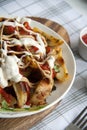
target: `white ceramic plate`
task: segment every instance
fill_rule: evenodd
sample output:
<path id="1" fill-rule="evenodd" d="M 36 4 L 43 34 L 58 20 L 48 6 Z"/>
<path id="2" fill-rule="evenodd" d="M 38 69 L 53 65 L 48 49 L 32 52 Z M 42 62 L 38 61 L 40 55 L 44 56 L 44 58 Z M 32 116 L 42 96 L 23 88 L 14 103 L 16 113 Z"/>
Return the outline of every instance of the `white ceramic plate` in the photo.
<path id="1" fill-rule="evenodd" d="M 0 118 L 10 118 L 21 117 L 30 115 L 38 113 L 43 111 L 51 107 L 61 100 L 61 99 L 65 98 L 64 97 L 70 89 L 73 83 L 75 78 L 76 68 L 75 60 L 72 52 L 70 48 L 64 40 L 64 44 L 61 47 L 63 51 L 63 56 L 66 63 L 67 68 L 70 76 L 69 80 L 68 80 L 63 83 L 56 83 L 57 89 L 51 93 L 51 94 L 48 98 L 47 100 L 48 104 L 48 105 L 41 109 L 34 111 L 22 111 L 14 112 L 6 111 L 4 112 L 5 111 L 2 112 L 1 110 L 0 114 Z M 63 40 L 60 35 L 57 34 L 57 33 L 45 26 L 40 23 L 33 20 L 31 20 L 31 27 L 37 27 L 41 29 L 43 31 L 47 33 Z"/>

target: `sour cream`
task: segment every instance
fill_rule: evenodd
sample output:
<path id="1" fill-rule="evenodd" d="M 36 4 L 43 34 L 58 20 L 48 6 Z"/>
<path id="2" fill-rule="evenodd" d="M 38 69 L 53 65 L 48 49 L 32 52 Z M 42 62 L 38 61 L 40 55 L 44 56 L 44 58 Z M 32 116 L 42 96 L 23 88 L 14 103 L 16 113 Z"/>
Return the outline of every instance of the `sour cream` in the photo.
<path id="1" fill-rule="evenodd" d="M 55 58 L 52 56 L 50 56 L 50 57 L 47 61 L 51 69 L 55 68 L 54 67 Z"/>
<path id="2" fill-rule="evenodd" d="M 3 80 L 3 83 L 1 79 L 1 83 L 3 85 L 3 87 L 6 87 L 7 86 L 7 81 L 10 80 L 15 82 L 19 82 L 21 79 L 22 78 L 22 75 L 19 73 L 19 69 L 17 64 L 17 61 L 14 56 L 7 56 L 5 57 L 5 62 L 4 63 L 2 63 L 2 65 L 1 65 L 2 79 L 5 79 Z M 4 81 L 5 81 L 5 84 L 3 84 Z M 5 78 L 4 78 L 5 77 Z"/>
<path id="3" fill-rule="evenodd" d="M 2 68 L 0 66 L 0 84 L 2 88 L 3 88 L 8 85 L 8 83 L 5 76 L 4 75 Z"/>

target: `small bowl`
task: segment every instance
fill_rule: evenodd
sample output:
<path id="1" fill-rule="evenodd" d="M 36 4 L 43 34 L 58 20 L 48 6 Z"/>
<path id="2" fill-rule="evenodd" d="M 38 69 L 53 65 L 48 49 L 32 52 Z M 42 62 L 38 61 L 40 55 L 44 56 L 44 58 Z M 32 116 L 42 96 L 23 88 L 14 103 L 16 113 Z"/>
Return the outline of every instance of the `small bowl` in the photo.
<path id="1" fill-rule="evenodd" d="M 83 29 L 80 34 L 80 40 L 78 50 L 79 48 L 79 53 L 82 58 L 87 61 L 87 44 L 83 41 L 82 36 L 86 34 L 87 34 L 87 27 Z"/>

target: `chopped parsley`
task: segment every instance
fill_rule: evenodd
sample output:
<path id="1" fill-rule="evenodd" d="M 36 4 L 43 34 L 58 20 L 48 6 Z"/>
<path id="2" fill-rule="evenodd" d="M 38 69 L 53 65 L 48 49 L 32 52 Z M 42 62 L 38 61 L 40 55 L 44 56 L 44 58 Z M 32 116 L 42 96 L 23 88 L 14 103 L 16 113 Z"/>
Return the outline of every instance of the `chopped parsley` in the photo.
<path id="1" fill-rule="evenodd" d="M 8 108 L 8 103 L 4 100 L 0 103 L 2 104 L 2 108 L 6 108 L 4 109 Z"/>
<path id="2" fill-rule="evenodd" d="M 31 107 L 27 108 L 13 108 L 9 107 L 6 101 L 4 100 L 2 103 L 2 108 L 0 108 L 0 111 L 12 111 L 16 112 L 23 111 L 29 111 L 27 112 L 32 111 L 30 112 L 35 111 L 36 111 L 41 109 L 45 107 L 46 107 L 46 105 L 36 106 Z"/>
<path id="3" fill-rule="evenodd" d="M 54 69 L 56 73 L 60 72 L 59 67 L 60 66 L 55 64 L 54 67 Z"/>

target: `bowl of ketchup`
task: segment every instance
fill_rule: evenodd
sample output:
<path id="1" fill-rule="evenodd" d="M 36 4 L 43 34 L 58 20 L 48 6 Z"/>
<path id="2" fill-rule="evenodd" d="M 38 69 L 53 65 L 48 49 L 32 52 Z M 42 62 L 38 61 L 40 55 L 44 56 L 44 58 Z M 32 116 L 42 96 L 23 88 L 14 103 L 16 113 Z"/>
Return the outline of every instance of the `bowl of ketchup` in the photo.
<path id="1" fill-rule="evenodd" d="M 79 50 L 79 53 L 82 58 L 87 61 L 87 27 L 85 28 L 80 32 L 80 36 L 79 47 L 78 46 Z"/>

